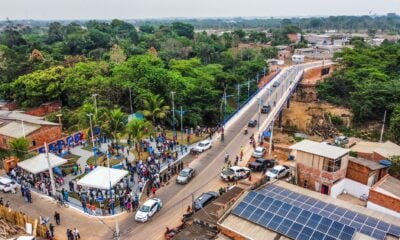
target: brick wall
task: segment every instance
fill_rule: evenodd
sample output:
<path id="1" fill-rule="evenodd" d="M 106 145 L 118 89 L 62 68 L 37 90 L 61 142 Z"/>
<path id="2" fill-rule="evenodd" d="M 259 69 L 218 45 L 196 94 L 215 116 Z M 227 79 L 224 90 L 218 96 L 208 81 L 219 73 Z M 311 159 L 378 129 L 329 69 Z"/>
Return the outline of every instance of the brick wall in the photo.
<path id="1" fill-rule="evenodd" d="M 373 152 L 372 156 L 372 160 L 378 162 L 381 160 L 383 160 L 387 159 L 387 158 L 375 152 Z"/>
<path id="2" fill-rule="evenodd" d="M 48 143 L 56 140 L 62 138 L 60 126 L 56 125 L 55 126 L 51 125 L 45 125 L 47 126 L 42 126 L 41 128 L 27 136 L 27 138 L 29 141 L 30 146 L 29 149 L 31 150 L 38 147 L 38 146 L 42 146 L 46 142 Z M 32 143 L 34 140 L 36 143 L 34 147 Z"/>
<path id="3" fill-rule="evenodd" d="M 393 210 L 397 212 L 400 212 L 400 201 L 396 198 L 392 197 L 376 191 L 375 189 L 371 189 L 368 197 L 368 201 L 372 201 L 371 202 L 386 208 Z"/>
<path id="4" fill-rule="evenodd" d="M 58 111 L 61 109 L 61 102 L 57 101 L 53 102 L 51 102 L 45 103 L 40 106 L 29 110 L 25 112 L 27 114 L 41 117 L 53 112 Z"/>
<path id="5" fill-rule="evenodd" d="M 315 168 L 309 167 L 301 163 L 297 163 L 298 185 L 300 186 L 304 186 L 305 181 L 307 181 L 307 188 L 314 191 L 318 191 L 322 184 L 328 186 L 329 186 L 329 192 L 332 185 L 339 180 L 345 178 L 347 169 L 343 168 L 336 172 L 329 172 Z"/>
<path id="6" fill-rule="evenodd" d="M 368 184 L 368 180 L 370 172 L 371 172 L 369 168 L 365 166 L 360 165 L 351 161 L 349 161 L 347 170 L 346 177 L 353 180 L 366 185 Z"/>
<path id="7" fill-rule="evenodd" d="M 231 230 L 220 225 L 220 229 L 221 233 L 230 238 L 234 240 L 245 240 L 246 238 L 242 236 L 235 232 L 231 231 Z"/>
<path id="8" fill-rule="evenodd" d="M 357 152 L 357 157 L 366 159 L 371 160 L 373 159 L 373 153 L 367 153 L 361 152 Z"/>

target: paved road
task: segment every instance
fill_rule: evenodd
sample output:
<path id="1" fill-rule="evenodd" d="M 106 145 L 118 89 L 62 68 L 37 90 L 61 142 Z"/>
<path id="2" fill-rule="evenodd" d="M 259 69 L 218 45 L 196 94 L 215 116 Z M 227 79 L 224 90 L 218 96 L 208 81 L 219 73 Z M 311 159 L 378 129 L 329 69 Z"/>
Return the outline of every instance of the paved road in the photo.
<path id="1" fill-rule="evenodd" d="M 120 216 L 100 221 L 94 217 L 77 215 L 78 213 L 71 209 L 62 209 L 62 213 L 68 221 L 75 226 L 65 226 L 61 229 L 68 227 L 78 227 L 84 235 L 84 239 L 112 239 L 112 230 L 117 220 L 121 231 L 121 239 L 162 239 L 166 227 L 172 227 L 180 223 L 181 216 L 186 210 L 187 206 L 191 204 L 192 196 L 197 197 L 203 192 L 212 190 L 217 191 L 220 186 L 226 184 L 220 180 L 219 174 L 224 165 L 223 159 L 225 152 L 228 152 L 233 160 L 235 155 L 239 154 L 241 145 L 245 147 L 245 160 L 252 152 L 248 143 L 249 136 L 254 132 L 257 138 L 257 127 L 253 129 L 249 128 L 249 134 L 245 137 L 243 133 L 244 128 L 250 119 L 258 119 L 258 103 L 257 99 L 253 99 L 243 110 L 228 123 L 228 127 L 225 131 L 225 141 L 221 142 L 219 137 L 214 138 L 213 148 L 195 157 L 191 156 L 186 157 L 183 161 L 196 169 L 197 175 L 188 185 L 176 185 L 173 178 L 167 186 L 157 191 L 156 196 L 162 199 L 164 206 L 148 223 L 135 223 L 133 214 L 124 214 Z M 56 206 L 47 207 L 46 199 L 36 200 L 40 201 L 39 206 L 34 206 L 21 202 L 20 198 L 14 195 L 16 200 L 10 206 L 19 208 L 28 212 L 36 217 L 40 214 L 47 216 L 51 216 Z M 262 90 L 257 97 L 261 98 L 266 102 L 272 102 L 278 100 L 286 91 L 290 84 L 281 84 L 277 89 L 271 88 L 272 92 L 266 89 Z M 268 114 L 260 114 L 260 123 L 266 122 Z M 61 230 L 58 230 L 58 239 L 64 239 L 65 235 Z M 283 70 L 280 75 L 285 74 L 286 70 Z"/>

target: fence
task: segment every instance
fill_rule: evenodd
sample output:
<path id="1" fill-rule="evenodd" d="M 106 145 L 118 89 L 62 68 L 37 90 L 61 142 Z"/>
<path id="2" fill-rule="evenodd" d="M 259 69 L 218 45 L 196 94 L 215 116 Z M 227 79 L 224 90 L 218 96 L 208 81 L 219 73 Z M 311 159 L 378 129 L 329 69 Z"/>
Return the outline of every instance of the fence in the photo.
<path id="1" fill-rule="evenodd" d="M 42 225 L 38 224 L 38 220 L 30 217 L 21 212 L 16 211 L 1 205 L 0 206 L 0 218 L 7 220 L 5 221 L 11 224 L 16 225 L 24 229 L 25 229 L 26 225 L 26 223 L 28 223 L 32 224 L 32 227 L 33 235 L 36 235 L 37 237 L 46 238 L 46 235 L 47 227 Z"/>
<path id="2" fill-rule="evenodd" d="M 236 110 L 224 119 L 223 124 L 225 124 L 234 116 L 251 100 L 252 100 L 255 95 L 256 95 L 264 88 L 269 84 L 267 83 L 261 88 L 257 88 L 257 90 L 252 94 L 241 104 L 240 105 Z M 271 78 L 269 82 L 270 82 L 279 74 L 281 70 L 279 69 L 273 77 Z"/>

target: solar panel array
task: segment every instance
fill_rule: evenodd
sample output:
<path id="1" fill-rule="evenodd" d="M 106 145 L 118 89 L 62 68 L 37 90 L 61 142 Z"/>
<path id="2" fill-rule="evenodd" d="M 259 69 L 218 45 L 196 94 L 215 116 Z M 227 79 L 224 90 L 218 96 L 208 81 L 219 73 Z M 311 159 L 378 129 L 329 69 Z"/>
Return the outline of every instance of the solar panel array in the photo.
<path id="1" fill-rule="evenodd" d="M 400 238 L 400 227 L 377 219 L 342 208 L 318 200 L 304 195 L 293 192 L 275 185 L 269 185 L 258 191 L 252 191 L 243 199 L 233 211 L 233 214 L 294 239 L 344 239 L 342 240 L 352 239 L 355 232 L 358 231 L 379 240 L 384 239 L 387 233 Z"/>

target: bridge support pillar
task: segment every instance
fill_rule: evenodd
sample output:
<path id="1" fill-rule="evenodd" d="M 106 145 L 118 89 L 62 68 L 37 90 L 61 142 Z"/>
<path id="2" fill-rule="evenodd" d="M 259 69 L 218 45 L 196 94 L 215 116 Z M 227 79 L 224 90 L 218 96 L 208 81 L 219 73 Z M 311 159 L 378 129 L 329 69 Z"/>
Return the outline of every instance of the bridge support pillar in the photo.
<path id="1" fill-rule="evenodd" d="M 290 97 L 287 101 L 287 108 L 291 107 L 290 106 Z"/>
<path id="2" fill-rule="evenodd" d="M 281 110 L 279 114 L 279 119 L 278 124 L 279 122 L 278 126 L 279 124 L 279 128 L 282 128 L 282 122 L 283 114 L 283 110 Z"/>

